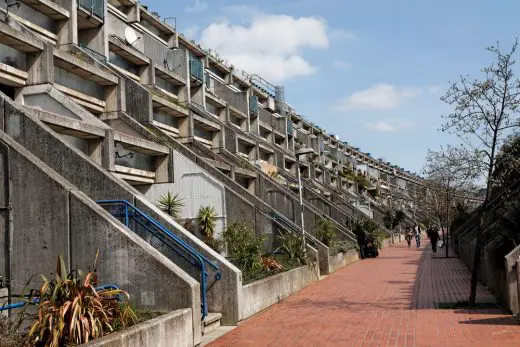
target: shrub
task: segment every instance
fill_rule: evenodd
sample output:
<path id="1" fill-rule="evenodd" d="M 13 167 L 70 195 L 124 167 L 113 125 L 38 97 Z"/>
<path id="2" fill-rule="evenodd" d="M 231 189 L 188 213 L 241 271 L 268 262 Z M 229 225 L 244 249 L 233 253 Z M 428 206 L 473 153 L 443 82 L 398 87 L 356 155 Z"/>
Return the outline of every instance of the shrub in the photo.
<path id="1" fill-rule="evenodd" d="M 371 243 L 378 248 L 382 248 L 386 235 L 380 228 L 379 225 L 370 219 L 358 218 L 352 220 L 350 227 L 354 233 L 359 237 L 363 235 L 367 243 Z"/>
<path id="2" fill-rule="evenodd" d="M 138 318 L 128 302 L 129 295 L 121 290 L 110 289 L 97 291 L 94 286 L 94 272 L 90 271 L 85 275 L 78 270 L 67 272 L 63 259 L 60 255 L 57 263 L 56 278 L 50 281 L 42 275 L 43 282 L 37 297 L 39 301 L 36 321 L 32 326 L 29 334 L 36 346 L 49 346 L 54 347 L 70 345 L 78 345 L 102 336 L 106 333 L 114 331 L 114 327 L 118 325 L 125 327 L 136 323 Z"/>
<path id="3" fill-rule="evenodd" d="M 208 237 L 212 237 L 215 230 L 216 221 L 217 215 L 216 217 L 216 212 L 213 206 L 202 206 L 199 210 L 197 219 L 198 219 L 199 226 L 202 234 Z"/>
<path id="4" fill-rule="evenodd" d="M 263 238 L 257 235 L 254 230 L 245 223 L 235 222 L 227 227 L 223 234 L 223 238 L 227 244 L 228 255 L 239 268 L 244 272 L 253 272 L 262 268 L 261 257 L 263 250 Z"/>
<path id="5" fill-rule="evenodd" d="M 278 248 L 289 257 L 289 260 L 295 262 L 299 264 L 307 264 L 307 258 L 304 243 L 301 236 L 290 232 L 283 233 L 279 232 L 278 236 L 281 246 Z"/>
<path id="6" fill-rule="evenodd" d="M 330 247 L 333 245 L 336 232 L 336 229 L 333 222 L 329 219 L 321 218 L 316 228 L 316 237 L 324 244 L 328 247 Z"/>
<path id="7" fill-rule="evenodd" d="M 174 195 L 169 192 L 166 194 L 161 196 L 157 204 L 158 207 L 164 212 L 171 216 L 173 219 L 178 220 L 180 217 L 180 213 L 183 206 L 185 206 L 184 199 L 180 198 L 178 193 Z"/>

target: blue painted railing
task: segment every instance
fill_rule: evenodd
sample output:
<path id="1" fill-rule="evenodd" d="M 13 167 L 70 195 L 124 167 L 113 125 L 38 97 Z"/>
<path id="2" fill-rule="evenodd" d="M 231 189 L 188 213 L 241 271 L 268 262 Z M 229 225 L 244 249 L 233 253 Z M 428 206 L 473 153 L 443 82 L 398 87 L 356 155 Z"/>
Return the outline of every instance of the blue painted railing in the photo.
<path id="1" fill-rule="evenodd" d="M 206 317 L 208 313 L 207 297 L 209 272 L 213 270 L 216 281 L 221 279 L 221 272 L 218 266 L 173 233 L 154 219 L 125 200 L 103 200 L 96 202 L 100 205 L 128 228 L 140 236 L 182 268 L 192 276 L 200 281 L 201 305 L 202 318 Z"/>
<path id="2" fill-rule="evenodd" d="M 39 299 L 38 297 L 34 297 L 29 301 L 31 297 L 31 295 L 24 295 L 23 297 L 25 300 L 10 304 L 5 304 L 7 305 L 0 306 L 0 312 L 7 310 L 19 308 L 23 307 L 28 304 L 37 304 L 39 303 Z M 96 287 L 97 292 L 98 291 L 105 290 L 117 290 L 120 288 L 116 285 L 112 284 L 105 284 L 107 285 L 103 285 Z"/>

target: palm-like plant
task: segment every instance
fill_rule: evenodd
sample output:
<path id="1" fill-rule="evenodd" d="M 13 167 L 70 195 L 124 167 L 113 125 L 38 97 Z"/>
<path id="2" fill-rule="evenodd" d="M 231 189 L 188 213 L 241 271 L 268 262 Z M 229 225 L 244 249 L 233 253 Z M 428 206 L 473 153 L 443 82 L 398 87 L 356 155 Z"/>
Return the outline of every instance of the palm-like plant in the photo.
<path id="1" fill-rule="evenodd" d="M 57 263 L 56 278 L 51 280 L 42 275 L 43 283 L 39 291 L 38 300 L 38 313 L 29 333 L 36 345 L 55 347 L 70 345 L 80 345 L 114 330 L 114 326 L 119 325 L 125 326 L 137 323 L 137 316 L 127 301 L 129 297 L 127 293 L 118 289 L 96 290 L 94 286 L 94 272 L 90 271 L 85 275 L 80 271 L 67 272 L 63 258 L 61 255 Z"/>
<path id="2" fill-rule="evenodd" d="M 328 219 L 324 218 L 321 218 L 316 228 L 316 237 L 325 245 L 329 247 L 333 245 L 336 232 L 336 229 L 332 221 Z"/>
<path id="3" fill-rule="evenodd" d="M 181 208 L 185 206 L 184 200 L 177 194 L 173 194 L 169 192 L 161 196 L 158 202 L 157 206 L 164 212 L 171 216 L 173 219 L 178 220 L 180 217 Z"/>
<path id="4" fill-rule="evenodd" d="M 199 209 L 198 216 L 198 221 L 200 228 L 201 232 L 206 236 L 210 238 L 214 236 L 213 235 L 215 230 L 216 222 L 216 217 L 217 219 L 215 208 L 212 206 L 203 206 Z"/>

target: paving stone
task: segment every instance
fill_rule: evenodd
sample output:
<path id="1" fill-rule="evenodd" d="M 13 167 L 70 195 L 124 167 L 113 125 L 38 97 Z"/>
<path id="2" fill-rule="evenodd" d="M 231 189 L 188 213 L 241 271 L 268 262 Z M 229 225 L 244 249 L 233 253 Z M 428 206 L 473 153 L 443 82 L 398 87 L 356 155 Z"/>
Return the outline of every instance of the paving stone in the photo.
<path id="1" fill-rule="evenodd" d="M 408 248 L 404 243 L 382 250 L 378 258 L 359 261 L 332 274 L 323 280 L 316 282 L 294 295 L 241 323 L 239 327 L 213 342 L 209 346 L 412 346 L 416 347 L 437 346 L 520 346 L 520 326 L 517 320 L 499 308 L 442 310 L 434 309 L 436 304 L 443 302 L 455 302 L 467 299 L 469 292 L 470 274 L 466 267 L 456 258 L 442 258 L 444 249 L 434 256 L 428 242 L 425 238 L 422 242 L 423 248 Z M 483 286 L 479 286 L 477 293 L 477 302 L 485 303 L 494 302 L 494 297 Z"/>

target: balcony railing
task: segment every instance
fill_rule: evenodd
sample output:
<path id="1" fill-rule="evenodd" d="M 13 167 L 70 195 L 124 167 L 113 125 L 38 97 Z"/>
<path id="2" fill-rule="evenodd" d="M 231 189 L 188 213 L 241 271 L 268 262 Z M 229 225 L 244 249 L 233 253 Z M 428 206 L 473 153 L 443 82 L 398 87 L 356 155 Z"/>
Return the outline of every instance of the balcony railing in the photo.
<path id="1" fill-rule="evenodd" d="M 258 98 L 255 96 L 250 96 L 249 99 L 249 107 L 250 115 L 256 117 L 259 115 Z"/>
<path id="2" fill-rule="evenodd" d="M 190 60 L 189 64 L 190 70 L 190 75 L 197 80 L 202 83 L 203 83 L 204 79 L 204 73 L 202 61 L 196 57 L 192 55 L 190 55 Z"/>
<path id="3" fill-rule="evenodd" d="M 87 11 L 101 19 L 104 19 L 104 14 L 105 0 L 78 0 L 78 7 L 82 8 Z"/>

